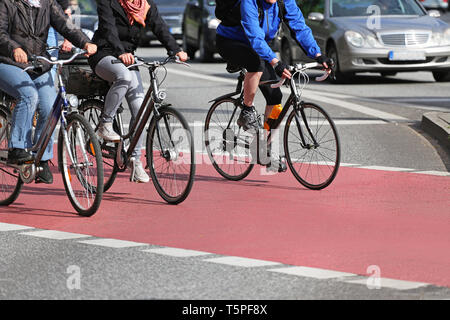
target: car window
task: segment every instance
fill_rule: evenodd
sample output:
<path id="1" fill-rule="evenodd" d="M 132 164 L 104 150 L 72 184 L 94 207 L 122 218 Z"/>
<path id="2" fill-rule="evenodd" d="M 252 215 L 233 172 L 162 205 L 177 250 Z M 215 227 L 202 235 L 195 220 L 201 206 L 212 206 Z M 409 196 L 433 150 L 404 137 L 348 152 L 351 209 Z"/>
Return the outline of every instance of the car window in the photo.
<path id="1" fill-rule="evenodd" d="M 367 9 L 372 6 L 377 6 L 381 15 L 424 15 L 425 13 L 415 0 L 330 0 L 330 17 L 364 16 L 373 15 L 374 11 Z"/>
<path id="2" fill-rule="evenodd" d="M 301 10 L 304 16 L 306 17 L 312 12 L 318 12 L 324 14 L 325 8 L 325 3 L 324 5 L 325 0 L 296 0 L 297 4 Z"/>

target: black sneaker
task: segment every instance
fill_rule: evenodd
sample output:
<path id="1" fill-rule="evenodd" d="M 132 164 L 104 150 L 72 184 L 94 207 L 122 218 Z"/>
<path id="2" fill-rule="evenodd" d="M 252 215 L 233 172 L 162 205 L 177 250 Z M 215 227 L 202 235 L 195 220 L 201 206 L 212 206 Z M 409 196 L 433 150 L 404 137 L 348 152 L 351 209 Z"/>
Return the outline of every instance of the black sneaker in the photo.
<path id="1" fill-rule="evenodd" d="M 53 182 L 53 176 L 50 170 L 48 163 L 48 161 L 41 161 L 39 165 L 42 168 L 39 172 L 36 177 L 35 182 L 38 183 L 52 184 Z"/>
<path id="2" fill-rule="evenodd" d="M 255 107 L 246 107 L 244 106 L 241 111 L 241 112 L 237 121 L 237 124 L 241 127 L 246 131 L 250 129 L 252 129 L 256 131 L 260 129 L 261 125 Z"/>
<path id="3" fill-rule="evenodd" d="M 34 159 L 33 155 L 27 152 L 23 149 L 18 148 L 14 148 L 8 152 L 8 156 L 7 163 L 10 164 L 22 164 L 26 162 L 33 161 Z"/>

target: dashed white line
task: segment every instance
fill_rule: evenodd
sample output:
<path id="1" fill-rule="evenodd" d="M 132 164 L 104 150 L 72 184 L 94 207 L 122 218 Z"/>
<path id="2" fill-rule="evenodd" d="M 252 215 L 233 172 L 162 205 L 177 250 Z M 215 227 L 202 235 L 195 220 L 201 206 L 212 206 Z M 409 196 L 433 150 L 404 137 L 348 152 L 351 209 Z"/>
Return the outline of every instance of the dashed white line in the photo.
<path id="1" fill-rule="evenodd" d="M 142 251 L 147 252 L 163 255 L 171 256 L 176 257 L 192 257 L 197 256 L 210 255 L 211 253 L 200 251 L 184 249 L 166 247 L 164 248 L 158 248 L 142 250 Z"/>
<path id="2" fill-rule="evenodd" d="M 450 176 L 450 172 L 436 171 L 417 171 L 419 172 L 414 172 L 414 173 L 430 175 L 441 176 Z"/>
<path id="3" fill-rule="evenodd" d="M 104 246 L 104 247 L 117 248 L 124 248 L 142 246 L 148 245 L 148 244 L 122 240 L 113 239 L 101 238 L 99 239 L 98 239 L 78 241 L 80 243 L 91 245 Z"/>
<path id="4" fill-rule="evenodd" d="M 409 290 L 427 286 L 430 284 L 420 282 L 416 282 L 400 280 L 385 278 L 379 278 L 379 284 L 380 288 L 387 288 L 399 290 Z M 363 279 L 349 280 L 344 280 L 343 282 L 347 283 L 356 284 L 368 285 L 368 278 Z"/>
<path id="5" fill-rule="evenodd" d="M 0 223 L 0 231 L 15 231 L 31 229 L 35 229 L 35 228 L 27 226 L 20 225 L 14 224 L 4 223 Z"/>
<path id="6" fill-rule="evenodd" d="M 260 267 L 267 266 L 278 265 L 281 263 L 276 262 L 260 260 L 256 259 L 245 258 L 232 256 L 224 256 L 226 257 L 221 257 L 202 260 L 204 261 L 221 264 L 244 267 Z"/>
<path id="7" fill-rule="evenodd" d="M 23 232 L 19 234 L 30 236 L 38 237 L 57 240 L 66 240 L 82 238 L 91 237 L 90 235 L 79 234 L 52 230 L 41 230 L 43 231 Z"/>
<path id="8" fill-rule="evenodd" d="M 273 269 L 269 269 L 268 271 L 298 276 L 319 279 L 330 279 L 348 277 L 352 276 L 356 276 L 356 274 L 343 272 L 324 269 L 307 267 L 301 266 L 297 266 L 293 267 L 281 268 Z"/>
<path id="9" fill-rule="evenodd" d="M 360 166 L 359 169 L 369 169 L 373 170 L 390 171 L 394 171 L 403 172 L 410 171 L 414 171 L 414 169 L 406 168 L 391 167 L 379 166 Z"/>

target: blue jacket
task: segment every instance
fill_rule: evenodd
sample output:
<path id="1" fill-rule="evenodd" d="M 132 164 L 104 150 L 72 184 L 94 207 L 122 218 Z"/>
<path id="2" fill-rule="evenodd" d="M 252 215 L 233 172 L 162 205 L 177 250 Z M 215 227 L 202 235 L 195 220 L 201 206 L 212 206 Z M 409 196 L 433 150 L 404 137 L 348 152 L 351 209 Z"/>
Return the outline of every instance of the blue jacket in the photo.
<path id="1" fill-rule="evenodd" d="M 267 43 L 273 40 L 279 28 L 281 22 L 279 16 L 279 8 L 277 3 L 271 4 L 263 0 L 241 0 L 240 6 L 241 16 L 241 25 L 229 27 L 220 24 L 217 29 L 217 34 L 224 37 L 246 43 L 261 57 L 270 63 L 276 56 Z M 285 10 L 285 22 L 288 23 L 289 27 L 295 34 L 297 40 L 310 58 L 315 58 L 316 54 L 321 52 L 312 34 L 311 30 L 305 23 L 303 15 L 294 0 L 284 0 Z M 264 11 L 262 22 L 260 20 L 257 1 L 261 1 L 261 4 Z"/>

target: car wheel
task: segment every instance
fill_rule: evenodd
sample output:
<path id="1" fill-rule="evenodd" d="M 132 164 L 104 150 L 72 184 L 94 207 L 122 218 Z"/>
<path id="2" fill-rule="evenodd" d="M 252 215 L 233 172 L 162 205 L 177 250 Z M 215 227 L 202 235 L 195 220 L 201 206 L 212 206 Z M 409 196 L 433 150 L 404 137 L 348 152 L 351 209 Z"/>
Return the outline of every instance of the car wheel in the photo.
<path id="1" fill-rule="evenodd" d="M 287 39 L 285 39 L 282 43 L 280 55 L 282 61 L 290 65 L 294 64 L 293 63 L 292 52 L 292 50 Z"/>
<path id="2" fill-rule="evenodd" d="M 333 59 L 334 63 L 334 66 L 330 75 L 328 78 L 330 82 L 338 84 L 341 83 L 347 83 L 351 81 L 352 79 L 352 74 L 350 73 L 345 73 L 340 71 L 338 53 L 336 48 L 333 43 L 327 50 L 327 54 L 329 58 Z"/>
<path id="3" fill-rule="evenodd" d="M 200 56 L 200 60 L 204 62 L 208 62 L 213 60 L 213 53 L 207 49 L 204 36 L 204 33 L 202 32 L 199 37 L 199 46 Z"/>
<path id="4" fill-rule="evenodd" d="M 183 31 L 182 47 L 184 52 L 186 52 L 190 59 L 194 59 L 195 58 L 196 48 L 195 48 L 187 43 L 187 38 L 184 32 Z"/>
<path id="5" fill-rule="evenodd" d="M 433 71 L 433 76 L 436 82 L 449 82 L 450 80 L 450 71 Z"/>

